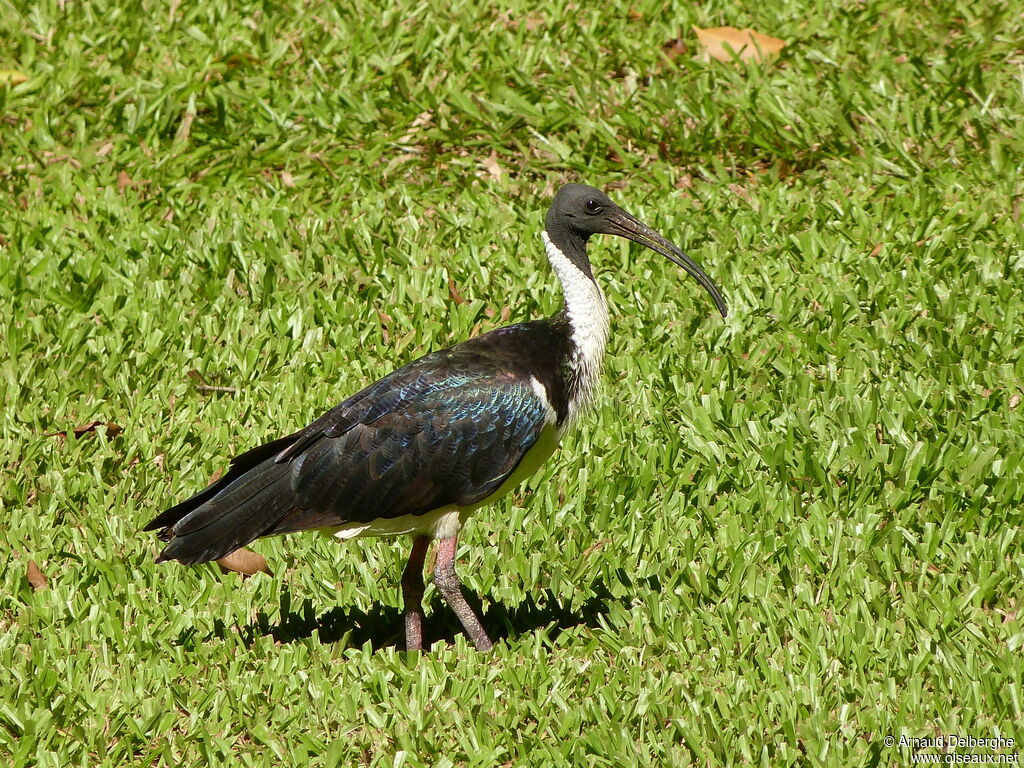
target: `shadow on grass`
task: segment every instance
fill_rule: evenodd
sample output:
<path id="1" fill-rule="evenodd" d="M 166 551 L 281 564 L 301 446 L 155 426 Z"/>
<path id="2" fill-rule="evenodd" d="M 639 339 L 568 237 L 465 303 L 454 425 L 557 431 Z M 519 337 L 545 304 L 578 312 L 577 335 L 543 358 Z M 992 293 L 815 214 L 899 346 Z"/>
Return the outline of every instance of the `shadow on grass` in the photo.
<path id="1" fill-rule="evenodd" d="M 378 605 L 367 611 L 357 608 L 335 607 L 317 614 L 311 599 L 304 599 L 299 607 L 293 606 L 290 591 L 281 594 L 277 624 L 268 613 L 260 612 L 254 621 L 237 628 L 247 646 L 258 637 L 271 635 L 277 642 L 290 643 L 318 635 L 322 642 L 332 643 L 344 640 L 347 646 L 360 647 L 369 642 L 375 651 L 387 648 L 404 649 L 404 619 L 401 609 L 390 605 Z M 660 583 L 655 576 L 633 582 L 624 572 L 618 574 L 629 589 L 625 597 L 616 597 L 610 592 L 602 579 L 593 582 L 587 590 L 591 597 L 575 608 L 549 590 L 528 597 L 512 609 L 493 601 L 483 614 L 482 622 L 490 637 L 497 642 L 545 628 L 552 640 L 566 630 L 578 626 L 601 627 L 600 617 L 609 612 L 609 606 L 615 603 L 629 603 L 635 591 L 660 591 Z M 445 603 L 435 594 L 423 624 L 424 640 L 427 647 L 440 640 L 451 642 L 463 629 Z M 474 595 L 467 593 L 467 600 L 480 615 L 480 604 Z M 218 622 L 213 635 L 226 634 L 226 628 Z"/>

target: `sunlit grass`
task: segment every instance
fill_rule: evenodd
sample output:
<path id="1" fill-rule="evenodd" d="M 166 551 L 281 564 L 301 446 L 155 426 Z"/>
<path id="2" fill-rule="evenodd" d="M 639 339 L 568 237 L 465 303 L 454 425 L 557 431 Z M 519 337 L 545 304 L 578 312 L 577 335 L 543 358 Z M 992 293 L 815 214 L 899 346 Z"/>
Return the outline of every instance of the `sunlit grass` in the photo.
<path id="1" fill-rule="evenodd" d="M 579 6 L 515 3 L 499 13 L 486 4 L 212 3 L 47 2 L 0 5 L 0 68 L 25 72 L 28 82 L 0 90 L 0 388 L 0 545 L 10 553 L 0 566 L 0 763 L 47 766 L 201 765 L 904 765 L 908 751 L 882 745 L 885 734 L 1023 736 L 1022 412 L 1022 17 L 1011 4 L 757 4 Z M 138 529 L 156 513 L 200 486 L 236 452 L 294 429 L 395 366 L 484 329 L 556 311 L 559 299 L 537 237 L 551 192 L 568 179 L 604 186 L 625 207 L 685 247 L 723 287 L 732 312 L 724 322 L 698 287 L 653 254 L 617 241 L 595 241 L 592 256 L 615 317 L 603 395 L 594 416 L 520 493 L 477 516 L 464 533 L 460 569 L 499 645 L 489 657 L 474 652 L 431 589 L 427 655 L 404 655 L 398 585 L 406 542 L 335 543 L 310 535 L 257 542 L 276 575 L 241 581 L 212 567 L 155 566 L 156 541 Z M 693 61 L 691 26 L 728 23 L 787 39 L 781 60 L 763 69 Z M 97 420 L 124 428 L 67 438 L 52 434 Z M 33 593 L 24 575 L 30 558 L 48 575 L 50 589 Z M 691 49 L 671 61 L 660 46 L 680 36 Z M 226 392 L 201 392 L 191 371 Z"/>

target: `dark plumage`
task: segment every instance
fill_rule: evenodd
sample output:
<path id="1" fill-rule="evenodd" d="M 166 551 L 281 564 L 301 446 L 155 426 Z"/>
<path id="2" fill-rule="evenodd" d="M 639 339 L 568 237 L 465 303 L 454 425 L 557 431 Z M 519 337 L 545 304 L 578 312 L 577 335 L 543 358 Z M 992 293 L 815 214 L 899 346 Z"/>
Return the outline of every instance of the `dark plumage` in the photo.
<path id="1" fill-rule="evenodd" d="M 536 441 L 545 423 L 546 409 L 531 390 L 531 375 L 542 383 L 556 411 L 564 417 L 567 407 L 567 382 L 560 365 L 566 354 L 566 335 L 553 330 L 563 319 L 533 321 L 502 328 L 411 362 L 333 408 L 303 430 L 251 450 L 233 459 L 229 472 L 206 489 L 155 518 L 143 530 L 160 529 L 160 539 L 171 541 L 158 558 L 190 564 L 215 560 L 262 536 L 426 513 L 448 505 L 468 506 L 486 497 L 501 485 Z"/>
<path id="2" fill-rule="evenodd" d="M 553 451 L 559 437 L 584 406 L 595 386 L 607 334 L 607 309 L 592 274 L 585 246 L 590 235 L 601 232 L 626 236 L 665 255 L 697 278 L 724 312 L 722 297 L 702 270 L 673 245 L 621 210 L 596 188 L 569 184 L 557 194 L 546 219 L 545 248 L 565 291 L 566 305 L 556 317 L 508 326 L 413 361 L 344 401 L 302 430 L 240 454 L 223 477 L 199 493 L 163 512 L 146 526 L 167 543 L 157 559 L 193 564 L 217 559 L 263 536 L 313 529 L 335 530 L 338 536 L 410 534 L 414 537 L 413 550 L 402 580 L 408 648 L 422 647 L 422 565 L 429 538 L 440 539 L 435 582 L 481 651 L 492 644 L 461 593 L 454 566 L 457 531 L 466 517 L 478 506 L 504 492 Z"/>

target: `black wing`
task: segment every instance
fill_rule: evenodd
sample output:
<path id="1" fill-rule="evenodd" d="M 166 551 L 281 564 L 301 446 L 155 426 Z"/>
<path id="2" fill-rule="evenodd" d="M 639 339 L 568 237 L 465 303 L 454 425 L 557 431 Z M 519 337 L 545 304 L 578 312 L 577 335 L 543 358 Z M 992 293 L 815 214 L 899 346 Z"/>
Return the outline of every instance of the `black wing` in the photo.
<path id="1" fill-rule="evenodd" d="M 541 435 L 551 412 L 534 390 L 529 367 L 500 354 L 499 347 L 481 338 L 420 358 L 343 402 L 301 431 L 246 452 L 235 459 L 228 473 L 213 485 L 154 519 L 145 530 L 161 528 L 160 537 L 170 542 L 158 559 L 175 559 L 190 563 L 215 559 L 263 535 L 425 513 L 441 507 L 469 505 L 486 498 L 504 482 Z M 516 326 L 499 330 L 508 338 Z"/>
<path id="2" fill-rule="evenodd" d="M 332 525 L 421 514 L 449 505 L 467 506 L 484 499 L 500 487 L 540 436 L 547 419 L 547 409 L 527 383 L 508 377 L 470 381 L 449 378 L 449 388 L 432 390 L 402 401 L 389 412 L 352 426 L 336 437 L 319 440 L 299 456 L 292 465 L 291 482 L 299 508 L 335 516 Z"/>

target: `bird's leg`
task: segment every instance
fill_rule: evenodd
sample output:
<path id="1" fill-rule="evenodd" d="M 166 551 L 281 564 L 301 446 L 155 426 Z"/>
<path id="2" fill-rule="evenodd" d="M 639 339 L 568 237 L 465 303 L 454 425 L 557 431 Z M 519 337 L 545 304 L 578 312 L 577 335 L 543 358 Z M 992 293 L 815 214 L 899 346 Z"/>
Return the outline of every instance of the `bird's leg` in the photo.
<path id="1" fill-rule="evenodd" d="M 419 536 L 414 538 L 411 553 L 406 567 L 403 572 L 401 581 L 405 621 L 406 651 L 423 650 L 422 626 L 423 618 L 422 600 L 424 593 L 423 570 L 425 556 L 430 542 L 430 537 Z"/>
<path id="2" fill-rule="evenodd" d="M 493 646 L 474 611 L 467 602 L 461 590 L 461 584 L 455 570 L 455 561 L 457 545 L 457 535 L 439 539 L 434 576 L 435 584 L 459 619 L 468 635 L 478 650 L 482 652 L 491 650 Z"/>

